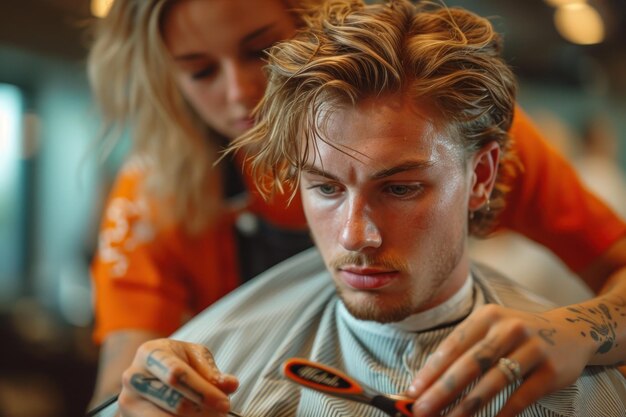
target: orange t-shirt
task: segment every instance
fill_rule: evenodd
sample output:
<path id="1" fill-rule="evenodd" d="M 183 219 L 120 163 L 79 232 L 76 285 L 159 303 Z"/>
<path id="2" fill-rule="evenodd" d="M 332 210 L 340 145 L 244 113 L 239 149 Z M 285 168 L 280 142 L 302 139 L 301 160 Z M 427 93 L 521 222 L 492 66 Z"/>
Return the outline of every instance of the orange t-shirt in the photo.
<path id="1" fill-rule="evenodd" d="M 518 106 L 510 133 L 513 140 L 513 149 L 522 165 L 522 171 L 513 180 L 510 193 L 506 196 L 506 207 L 499 217 L 499 226 L 519 233 L 545 246 L 558 256 L 573 272 L 579 272 L 602 254 L 614 243 L 626 234 L 626 223 L 613 211 L 582 184 L 573 168 L 557 150 L 544 139 L 524 112 Z"/>
<path id="2" fill-rule="evenodd" d="M 109 332 L 124 329 L 145 329 L 167 334 L 179 327 L 187 318 L 197 313 L 239 285 L 238 265 L 234 234 L 232 230 L 234 216 L 226 217 L 212 228 L 193 238 L 180 228 L 172 227 L 158 231 L 150 219 L 150 210 L 155 208 L 153 202 L 146 201 L 137 191 L 145 173 L 140 168 L 126 167 L 120 174 L 109 198 L 101 229 L 98 253 L 92 265 L 92 274 L 95 285 L 96 326 L 93 338 L 100 343 Z M 622 236 L 626 235 L 626 225 L 604 204 L 582 186 L 573 169 L 541 136 L 522 111 L 518 109 L 511 131 L 515 151 L 523 166 L 523 172 L 512 180 L 512 189 L 507 198 L 507 207 L 499 218 L 499 226 L 519 232 L 551 249 L 574 271 L 579 271 L 605 251 Z M 298 229 L 306 225 L 299 199 L 295 198 L 288 208 L 283 197 L 267 204 L 253 191 L 248 209 L 276 226 L 288 229 Z M 247 188 L 254 191 L 251 178 L 245 177 Z"/>
<path id="3" fill-rule="evenodd" d="M 211 227 L 196 235 L 189 235 L 180 224 L 158 229 L 153 214 L 158 208 L 156 202 L 148 199 L 140 190 L 147 169 L 138 157 L 124 165 L 108 198 L 100 230 L 97 252 L 91 267 L 91 272 L 94 283 L 96 324 L 94 334 L 94 340 L 100 344 L 109 332 L 122 329 L 136 329 L 149 330 L 167 334 L 179 327 L 189 318 L 237 287 L 240 283 L 236 244 L 233 227 L 236 216 L 228 212 Z M 246 209 L 282 230 L 306 230 L 306 224 L 299 198 L 288 204 L 289 196 L 276 196 L 269 204 L 256 192 L 251 178 L 247 175 L 244 179 L 247 189 L 251 190 Z"/>

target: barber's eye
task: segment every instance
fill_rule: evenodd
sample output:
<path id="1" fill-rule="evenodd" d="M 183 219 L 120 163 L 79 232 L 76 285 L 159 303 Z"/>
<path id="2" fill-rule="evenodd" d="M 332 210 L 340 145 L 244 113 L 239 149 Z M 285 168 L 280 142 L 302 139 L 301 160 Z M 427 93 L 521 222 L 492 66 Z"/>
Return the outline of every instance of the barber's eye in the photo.
<path id="1" fill-rule="evenodd" d="M 257 59 L 259 60 L 267 58 L 266 54 L 267 48 L 264 48 L 260 49 L 250 50 L 247 54 L 249 58 L 253 59 Z"/>
<path id="2" fill-rule="evenodd" d="M 192 72 L 191 78 L 194 80 L 199 80 L 211 77 L 216 73 L 216 67 L 212 65 L 211 65 L 193 73 Z"/>
<path id="3" fill-rule="evenodd" d="M 258 39 L 260 40 L 249 45 L 248 44 L 248 48 L 244 50 L 245 57 L 249 59 L 258 60 L 263 60 L 267 59 L 267 51 L 278 42 L 283 39 L 282 35 L 281 37 L 275 37 L 264 39 Z"/>

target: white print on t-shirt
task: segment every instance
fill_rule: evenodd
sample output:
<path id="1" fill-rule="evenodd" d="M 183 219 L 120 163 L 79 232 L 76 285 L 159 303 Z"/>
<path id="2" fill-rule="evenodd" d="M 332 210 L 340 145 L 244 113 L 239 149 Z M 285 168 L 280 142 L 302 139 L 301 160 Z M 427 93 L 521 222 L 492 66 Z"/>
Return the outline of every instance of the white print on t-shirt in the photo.
<path id="1" fill-rule="evenodd" d="M 127 254 L 141 244 L 154 240 L 155 234 L 155 226 L 150 222 L 148 205 L 145 199 L 141 198 L 134 200 L 119 197 L 112 200 L 106 212 L 106 220 L 113 224 L 100 234 L 98 246 L 99 256 L 102 262 L 111 264 L 112 276 L 117 278 L 125 275 L 128 269 L 129 262 Z"/>

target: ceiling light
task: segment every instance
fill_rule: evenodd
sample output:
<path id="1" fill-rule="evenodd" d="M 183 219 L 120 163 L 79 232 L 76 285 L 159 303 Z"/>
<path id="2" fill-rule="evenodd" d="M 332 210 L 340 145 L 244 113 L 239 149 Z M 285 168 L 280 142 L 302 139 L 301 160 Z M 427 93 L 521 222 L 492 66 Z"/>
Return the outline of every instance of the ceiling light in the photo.
<path id="1" fill-rule="evenodd" d="M 114 1 L 115 0 L 91 0 L 91 12 L 93 16 L 100 18 L 105 18 L 108 13 Z"/>
<path id="2" fill-rule="evenodd" d="M 553 7 L 559 7 L 564 6 L 570 4 L 582 3 L 586 3 L 586 0 L 544 0 L 544 2 Z"/>
<path id="3" fill-rule="evenodd" d="M 555 11 L 554 17 L 554 21 L 556 28 L 563 38 L 575 44 L 587 45 L 600 43 L 604 40 L 605 32 L 604 23 L 602 18 L 596 9 L 585 3 L 574 3 L 558 7 Z"/>

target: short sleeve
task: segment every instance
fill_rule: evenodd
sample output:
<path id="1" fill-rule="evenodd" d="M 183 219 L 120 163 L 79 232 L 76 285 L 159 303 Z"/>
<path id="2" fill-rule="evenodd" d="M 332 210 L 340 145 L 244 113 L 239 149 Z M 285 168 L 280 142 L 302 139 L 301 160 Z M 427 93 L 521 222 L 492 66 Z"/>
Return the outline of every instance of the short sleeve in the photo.
<path id="1" fill-rule="evenodd" d="M 237 286 L 238 279 L 232 238 L 228 224 L 221 224 L 192 237 L 175 225 L 157 227 L 153 214 L 157 207 L 155 203 L 147 199 L 140 189 L 144 174 L 142 170 L 126 166 L 118 177 L 107 202 L 100 230 L 97 252 L 91 267 L 92 278 L 94 283 L 94 298 L 96 318 L 94 336 L 96 342 L 100 344 L 109 332 L 125 329 L 138 329 L 154 331 L 165 335 L 175 330 L 190 316 L 198 312 Z"/>

